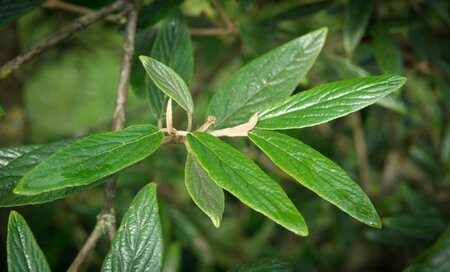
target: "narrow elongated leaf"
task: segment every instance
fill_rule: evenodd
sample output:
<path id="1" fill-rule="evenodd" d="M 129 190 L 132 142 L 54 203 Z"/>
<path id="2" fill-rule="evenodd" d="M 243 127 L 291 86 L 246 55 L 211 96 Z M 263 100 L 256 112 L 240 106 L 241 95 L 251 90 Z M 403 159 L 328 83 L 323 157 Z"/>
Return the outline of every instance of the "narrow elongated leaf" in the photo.
<path id="1" fill-rule="evenodd" d="M 143 159 L 148 156 L 156 150 L 162 142 L 163 138 L 163 133 L 157 128 L 151 125 L 135 125 L 127 128 L 123 130 L 93 135 L 82 139 L 58 151 L 33 169 L 24 176 L 14 190 L 14 192 L 23 195 L 35 195 L 64 188 L 88 185 L 93 183 L 98 180 L 115 173 Z"/>
<path id="2" fill-rule="evenodd" d="M 327 32 L 326 27 L 307 34 L 281 46 L 254 60 L 237 71 L 232 76 L 220 90 L 213 96 L 207 115 L 215 116 L 217 120 L 212 128 L 217 129 L 235 126 L 246 122 L 258 111 L 269 104 L 290 95 L 298 84 L 305 76 L 312 66 L 316 59 L 324 44 Z"/>
<path id="3" fill-rule="evenodd" d="M 171 68 L 189 85 L 191 81 L 193 73 L 193 51 L 188 27 L 186 22 L 182 15 L 178 10 L 173 10 L 167 17 L 162 24 L 160 28 L 150 56 Z M 165 106 L 167 102 L 167 96 L 162 93 L 149 77 L 146 81 L 148 96 L 152 112 L 157 119 L 162 119 L 165 113 Z M 179 0 L 170 0 L 177 2 Z"/>
<path id="4" fill-rule="evenodd" d="M 390 74 L 401 74 L 403 67 L 400 50 L 393 36 L 389 33 L 387 28 L 382 25 L 377 25 L 373 32 L 373 36 L 374 40 L 373 42 L 375 57 L 378 65 L 383 73 Z"/>
<path id="5" fill-rule="evenodd" d="M 111 248 L 106 257 L 101 271 L 112 271 L 116 272 L 131 271 L 160 271 L 162 266 L 163 252 L 163 248 L 162 233 L 158 210 L 158 206 L 155 182 L 147 185 L 137 194 L 123 218 L 120 226 L 112 242 Z"/>
<path id="6" fill-rule="evenodd" d="M 25 145 L 23 146 L 9 147 L 1 148 L 0 151 L 0 169 L 1 169 L 16 159 L 34 150 L 39 148 L 41 146 L 35 145 Z"/>
<path id="7" fill-rule="evenodd" d="M 366 70 L 350 61 L 350 60 L 338 57 L 332 57 L 331 62 L 332 66 L 341 79 L 351 79 L 357 77 L 365 77 L 371 75 Z M 376 104 L 377 104 L 393 111 L 395 111 L 401 114 L 406 114 L 407 110 L 405 105 L 399 97 L 397 97 L 395 92 L 377 101 Z"/>
<path id="8" fill-rule="evenodd" d="M 249 134 L 250 139 L 262 150 L 265 152 L 274 163 L 300 183 L 314 192 L 324 199 L 331 203 L 358 220 L 372 227 L 381 227 L 381 222 L 377 213 L 374 207 L 367 196 L 357 184 L 349 178 L 345 171 L 333 162 L 312 148 L 298 140 L 278 132 L 256 130 Z"/>
<path id="9" fill-rule="evenodd" d="M 39 147 L 37 146 L 26 146 L 14 148 L 2 149 L 3 156 L 0 160 L 4 161 L 9 159 L 9 162 L 0 169 L 0 207 L 14 206 L 43 203 L 66 197 L 66 196 L 80 192 L 103 183 L 105 179 L 101 180 L 89 185 L 85 186 L 66 188 L 37 195 L 31 196 L 26 196 L 14 194 L 13 190 L 23 176 L 41 162 L 60 149 L 76 141 L 78 139 L 67 139 Z"/>
<path id="10" fill-rule="evenodd" d="M 257 128 L 273 130 L 278 129 L 284 129 L 308 127 L 326 122 L 343 116 L 372 104 L 394 91 L 400 88 L 406 81 L 405 77 L 385 75 L 387 76 L 373 76 L 339 81 L 323 85 L 300 93 L 266 108 L 258 114 L 259 120 L 256 126 Z"/>
<path id="11" fill-rule="evenodd" d="M 266 271 L 289 272 L 295 271 L 294 270 L 290 264 L 281 259 L 273 257 L 265 257 L 267 258 L 263 258 L 243 264 L 240 265 L 230 270 L 227 271 L 230 272 L 247 272 Z"/>
<path id="12" fill-rule="evenodd" d="M 211 179 L 206 171 L 202 167 L 193 153 L 189 153 L 187 157 L 185 172 L 185 181 L 186 187 L 191 197 L 199 208 L 211 219 L 215 227 L 219 228 L 224 210 L 224 194 L 222 189 Z"/>
<path id="13" fill-rule="evenodd" d="M 308 232 L 306 224 L 302 216 L 287 196 L 280 186 L 267 175 L 252 161 L 230 146 L 217 138 L 208 134 L 199 132 L 195 132 L 187 135 L 187 140 L 190 147 L 202 166 L 208 173 L 211 178 L 220 186 L 234 195 L 244 203 L 253 209 L 263 214 L 289 230 L 299 235 L 307 236 Z"/>
<path id="14" fill-rule="evenodd" d="M 41 272 L 50 271 L 50 268 L 44 255 L 36 241 L 29 227 L 23 217 L 15 211 L 11 211 L 9 218 L 8 225 L 7 250 L 7 254 L 8 272 L 18 271 Z"/>
<path id="15" fill-rule="evenodd" d="M 0 26 L 4 24 L 8 23 L 30 11 L 35 8 L 39 7 L 45 0 L 4 0 L 0 4 Z"/>
<path id="16" fill-rule="evenodd" d="M 155 85 L 163 92 L 170 97 L 180 105 L 183 109 L 189 113 L 193 113 L 193 103 L 191 95 L 188 88 L 186 84 L 180 76 L 174 71 L 169 67 L 164 64 L 149 57 L 143 56 L 139 56 L 143 64 L 145 69 Z"/>
<path id="17" fill-rule="evenodd" d="M 370 18 L 371 13 L 373 6 L 373 0 L 350 0 L 347 6 L 344 27 L 343 35 L 344 47 L 347 53 L 352 53 L 359 43 L 365 31 Z"/>

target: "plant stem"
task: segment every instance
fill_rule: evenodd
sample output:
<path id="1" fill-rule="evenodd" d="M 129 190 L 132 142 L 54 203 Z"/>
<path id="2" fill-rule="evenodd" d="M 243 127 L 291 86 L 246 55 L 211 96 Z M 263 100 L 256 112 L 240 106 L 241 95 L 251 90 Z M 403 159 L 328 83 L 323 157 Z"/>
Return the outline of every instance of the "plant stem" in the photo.
<path id="1" fill-rule="evenodd" d="M 372 195 L 370 176 L 368 164 L 367 151 L 367 147 L 365 142 L 364 129 L 362 124 L 360 112 L 356 112 L 351 115 L 353 123 L 353 135 L 355 142 L 355 146 L 358 159 L 358 163 L 359 173 L 361 181 L 361 185 L 364 191 L 370 196 Z"/>
<path id="2" fill-rule="evenodd" d="M 25 63 L 38 56 L 51 47 L 57 44 L 72 34 L 81 30 L 101 19 L 115 12 L 131 8 L 127 1 L 119 0 L 112 4 L 104 7 L 94 12 L 85 15 L 79 18 L 67 26 L 55 32 L 31 48 L 26 52 L 9 61 L 0 68 L 0 81 L 6 78 Z"/>
<path id="3" fill-rule="evenodd" d="M 135 35 L 136 31 L 139 6 L 139 1 L 130 0 L 129 3 L 133 4 L 130 12 L 129 13 L 125 31 L 125 39 L 123 44 L 122 63 L 116 101 L 116 105 L 114 113 L 114 117 L 112 129 L 115 130 L 120 130 L 124 128 L 125 122 L 125 112 L 129 86 L 132 59 L 134 52 Z M 117 180 L 115 176 L 111 181 L 107 183 L 105 190 L 104 206 L 98 217 L 96 225 L 86 242 L 71 265 L 68 271 L 77 271 L 88 253 L 95 247 L 98 240 L 102 234 L 106 231 L 111 241 L 114 236 L 116 229 L 116 222 L 114 209 L 114 205 L 116 196 Z"/>

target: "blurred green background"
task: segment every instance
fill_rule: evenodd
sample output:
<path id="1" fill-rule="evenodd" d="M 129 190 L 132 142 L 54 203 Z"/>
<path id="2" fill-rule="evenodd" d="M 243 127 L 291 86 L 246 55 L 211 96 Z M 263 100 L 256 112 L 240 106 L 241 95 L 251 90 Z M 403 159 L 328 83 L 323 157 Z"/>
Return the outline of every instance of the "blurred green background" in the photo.
<path id="1" fill-rule="evenodd" d="M 194 78 L 190 87 L 196 104 L 194 127 L 202 125 L 208 102 L 214 93 L 234 71 L 249 61 L 274 47 L 315 29 L 325 26 L 329 28 L 328 38 L 320 57 L 296 92 L 321 84 L 355 76 L 362 69 L 371 74 L 396 73 L 409 78 L 404 88 L 383 106 L 375 105 L 363 110 L 359 114 L 368 158 L 369 186 L 365 188 L 383 220 L 384 227 L 378 231 L 361 224 L 300 186 L 275 166 L 247 140 L 235 139 L 228 141 L 256 161 L 270 176 L 279 181 L 308 223 L 310 235 L 305 238 L 296 236 L 245 206 L 230 195 L 226 195 L 226 208 L 222 225 L 218 230 L 214 228 L 207 217 L 194 205 L 184 186 L 185 149 L 180 145 L 165 145 L 151 157 L 120 173 L 116 206 L 119 219 L 139 189 L 148 182 L 157 181 L 165 243 L 165 271 L 225 271 L 239 264 L 265 257 L 276 257 L 286 261 L 296 271 L 450 271 L 450 99 L 450 3 L 444 0 L 374 1 L 368 25 L 357 48 L 351 55 L 344 50 L 343 33 L 349 1 L 263 0 L 224 0 L 220 3 L 239 31 L 218 36 L 192 36 L 195 58 Z M 110 130 L 117 87 L 124 27 L 111 22 L 100 22 L 70 37 L 25 66 L 10 79 L 0 83 L 0 102 L 7 114 L 0 118 L 0 146 L 41 143 Z M 15 208 L 25 217 L 54 271 L 63 271 L 68 267 L 95 224 L 96 216 L 102 207 L 103 185 L 80 194 L 46 204 Z M 51 33 L 74 20 L 79 15 L 66 11 L 38 7 L 15 21 L 0 26 L 0 64 L 4 63 Z M 361 180 L 361 162 L 355 143 L 355 122 L 348 116 L 323 125 L 289 132 L 342 166 L 354 180 Z M 215 27 L 210 21 L 222 23 L 214 6 L 207 0 L 186 0 L 158 1 L 144 1 L 138 34 L 157 26 L 171 8 L 179 8 L 192 28 Z M 126 124 L 155 123 L 146 99 L 140 98 L 130 89 Z M 88 258 L 83 267 L 84 271 L 98 271 L 109 247 L 108 239 L 104 236 L 96 249 Z M 9 209 L 0 209 L 0 271 L 6 271 L 6 225 Z M 97 8 L 113 1 L 69 0 L 78 6 Z M 178 108 L 176 120 L 184 120 L 183 113 Z"/>

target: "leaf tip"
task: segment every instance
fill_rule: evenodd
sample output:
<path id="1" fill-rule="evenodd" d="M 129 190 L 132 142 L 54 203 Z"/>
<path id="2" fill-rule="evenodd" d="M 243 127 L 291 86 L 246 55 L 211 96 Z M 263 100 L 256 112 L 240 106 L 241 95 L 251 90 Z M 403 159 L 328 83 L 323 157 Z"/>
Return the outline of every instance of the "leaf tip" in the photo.
<path id="1" fill-rule="evenodd" d="M 144 55 L 140 55 L 139 58 L 141 61 L 142 62 L 146 61 L 149 57 Z"/>

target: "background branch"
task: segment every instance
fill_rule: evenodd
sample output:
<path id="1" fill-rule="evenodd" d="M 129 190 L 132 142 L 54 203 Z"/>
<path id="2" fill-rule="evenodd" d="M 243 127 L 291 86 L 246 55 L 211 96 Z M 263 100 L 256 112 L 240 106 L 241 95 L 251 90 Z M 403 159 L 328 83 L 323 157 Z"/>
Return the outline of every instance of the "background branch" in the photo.
<path id="1" fill-rule="evenodd" d="M 125 120 L 125 114 L 130 78 L 132 60 L 134 53 L 135 34 L 136 32 L 139 7 L 138 1 L 134 1 L 134 6 L 129 13 L 125 33 L 125 38 L 122 51 L 122 62 L 114 115 L 112 130 L 120 130 L 124 128 Z M 69 271 L 77 271 L 88 253 L 95 247 L 100 236 L 106 231 L 110 239 L 112 239 L 116 230 L 116 223 L 114 206 L 116 195 L 117 181 L 117 177 L 115 177 L 107 183 L 105 190 L 105 196 L 103 208 L 98 217 L 96 225 L 94 229 L 68 270 Z"/>
<path id="2" fill-rule="evenodd" d="M 371 184 L 367 154 L 367 147 L 365 141 L 365 135 L 360 113 L 361 112 L 356 112 L 351 115 L 353 126 L 353 134 L 358 161 L 359 174 L 361 181 L 361 185 L 363 189 L 369 196 L 373 195 Z"/>
<path id="3" fill-rule="evenodd" d="M 130 8 L 132 7 L 126 2 L 122 0 L 118 0 L 118 1 L 110 5 L 104 7 L 94 12 L 85 15 L 79 18 L 67 26 L 55 32 L 31 48 L 26 52 L 9 61 L 5 65 L 0 68 L 0 81 L 6 78 L 25 63 L 38 56 L 51 47 L 57 44 L 74 33 L 79 31 L 107 16 L 115 12 Z"/>

